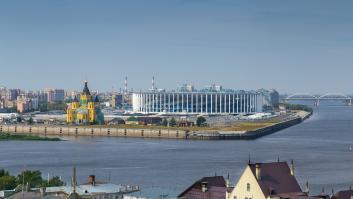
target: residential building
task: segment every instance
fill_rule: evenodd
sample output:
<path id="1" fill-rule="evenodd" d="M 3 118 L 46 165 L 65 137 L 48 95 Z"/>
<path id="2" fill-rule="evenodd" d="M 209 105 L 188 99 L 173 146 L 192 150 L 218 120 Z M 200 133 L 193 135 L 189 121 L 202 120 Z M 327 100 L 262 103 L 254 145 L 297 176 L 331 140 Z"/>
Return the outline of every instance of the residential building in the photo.
<path id="1" fill-rule="evenodd" d="M 296 179 L 294 175 L 294 166 L 293 161 L 290 168 L 286 162 L 273 162 L 271 163 L 260 163 L 248 164 L 246 168 L 240 178 L 233 190 L 228 194 L 227 199 L 280 199 L 284 198 L 289 199 L 310 199 L 315 197 L 309 197 L 307 192 L 303 192 Z"/>
<path id="2" fill-rule="evenodd" d="M 15 101 L 20 94 L 21 93 L 20 89 L 9 89 L 8 92 L 8 100 L 11 101 Z"/>
<path id="3" fill-rule="evenodd" d="M 177 197 L 180 199 L 225 199 L 228 187 L 227 189 L 227 184 L 223 176 L 215 176 L 211 177 L 205 177 L 197 181 L 189 187 Z"/>
<path id="4" fill-rule="evenodd" d="M 53 94 L 53 101 L 58 102 L 63 102 L 65 99 L 65 91 L 62 89 L 54 89 Z"/>
<path id="5" fill-rule="evenodd" d="M 332 199 L 353 199 L 353 191 L 351 187 L 348 189 L 350 190 L 346 190 L 340 191 L 334 194 L 331 198 Z"/>

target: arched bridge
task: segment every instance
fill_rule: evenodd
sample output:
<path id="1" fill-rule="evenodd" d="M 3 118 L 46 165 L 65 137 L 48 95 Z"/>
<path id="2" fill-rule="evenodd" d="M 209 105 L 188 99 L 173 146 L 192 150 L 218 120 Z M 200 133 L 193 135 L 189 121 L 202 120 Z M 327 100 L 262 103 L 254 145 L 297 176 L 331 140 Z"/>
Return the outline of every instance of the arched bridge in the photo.
<path id="1" fill-rule="evenodd" d="M 346 105 L 351 106 L 352 104 L 352 97 L 350 97 L 347 95 L 339 93 L 329 93 L 322 95 L 313 95 L 306 93 L 298 93 L 296 94 L 290 95 L 285 98 L 284 101 L 297 100 L 310 100 L 314 101 L 314 103 L 317 107 L 320 103 L 320 101 L 325 100 L 336 100 L 343 101 Z"/>

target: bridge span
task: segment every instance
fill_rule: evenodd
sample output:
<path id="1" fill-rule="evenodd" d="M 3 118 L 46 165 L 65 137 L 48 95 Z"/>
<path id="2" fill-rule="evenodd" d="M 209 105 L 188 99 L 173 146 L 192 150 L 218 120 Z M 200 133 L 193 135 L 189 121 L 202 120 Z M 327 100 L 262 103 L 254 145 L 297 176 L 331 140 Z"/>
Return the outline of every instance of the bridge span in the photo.
<path id="1" fill-rule="evenodd" d="M 338 93 L 329 93 L 322 95 L 314 95 L 306 93 L 298 93 L 287 96 L 283 100 L 283 101 L 288 102 L 288 101 L 297 100 L 309 100 L 313 101 L 315 106 L 319 106 L 320 105 L 320 101 L 329 100 L 334 100 L 341 101 L 348 106 L 351 106 L 352 104 L 352 97 L 349 96 L 344 94 Z"/>

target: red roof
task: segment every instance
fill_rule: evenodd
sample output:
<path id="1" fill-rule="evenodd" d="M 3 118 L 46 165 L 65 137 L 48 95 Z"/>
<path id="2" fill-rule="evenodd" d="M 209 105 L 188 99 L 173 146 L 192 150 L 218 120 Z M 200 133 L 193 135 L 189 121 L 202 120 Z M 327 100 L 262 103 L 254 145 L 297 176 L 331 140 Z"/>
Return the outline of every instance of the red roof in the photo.
<path id="1" fill-rule="evenodd" d="M 298 193 L 302 192 L 302 191 L 297 181 L 293 175 L 291 175 L 290 168 L 286 162 L 274 162 L 272 163 L 257 163 L 261 169 L 261 180 L 257 180 L 260 186 L 262 191 L 266 197 L 270 195 L 275 195 L 287 193 Z M 250 168 L 256 178 L 256 164 L 249 164 Z"/>
<path id="2" fill-rule="evenodd" d="M 191 186 L 178 196 L 178 198 L 195 199 L 224 199 L 226 196 L 227 189 L 225 180 L 224 180 L 223 176 L 215 176 L 213 177 L 205 177 L 197 181 Z M 203 192 L 202 193 L 201 184 L 205 182 L 206 184 L 207 182 L 208 190 L 209 191 Z"/>

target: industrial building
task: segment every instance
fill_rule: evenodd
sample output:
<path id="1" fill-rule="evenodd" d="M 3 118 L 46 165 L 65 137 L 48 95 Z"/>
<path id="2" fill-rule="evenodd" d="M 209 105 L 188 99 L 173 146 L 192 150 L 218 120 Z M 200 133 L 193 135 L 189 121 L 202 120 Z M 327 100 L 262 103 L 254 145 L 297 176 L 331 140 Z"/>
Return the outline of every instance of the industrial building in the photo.
<path id="1" fill-rule="evenodd" d="M 138 113 L 147 113 L 186 114 L 249 114 L 262 112 L 264 105 L 269 105 L 269 97 L 264 92 L 258 91 L 239 91 L 222 89 L 222 87 L 213 85 L 212 87 L 203 90 L 197 91 L 193 89 L 179 89 L 176 91 L 167 91 L 155 89 L 143 92 L 139 92 L 133 93 L 133 112 Z"/>

